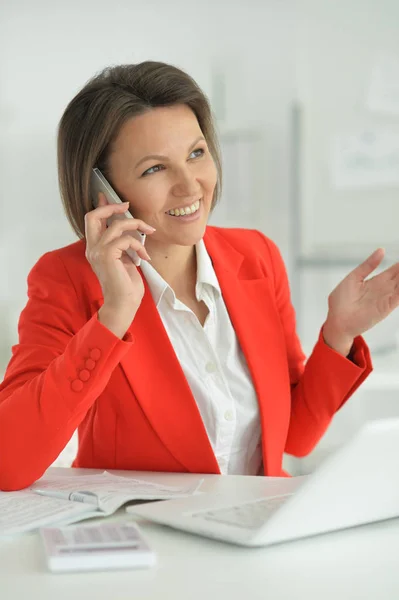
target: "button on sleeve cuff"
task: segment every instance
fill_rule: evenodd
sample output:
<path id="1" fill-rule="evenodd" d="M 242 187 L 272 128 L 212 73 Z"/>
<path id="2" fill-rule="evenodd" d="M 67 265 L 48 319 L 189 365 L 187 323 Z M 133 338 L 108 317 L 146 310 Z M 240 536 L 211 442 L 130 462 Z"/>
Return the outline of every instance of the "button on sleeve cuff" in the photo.
<path id="1" fill-rule="evenodd" d="M 96 313 L 74 337 L 69 344 L 64 356 L 64 366 L 71 391 L 74 392 L 73 396 L 86 396 L 87 392 L 91 400 L 102 392 L 114 369 L 132 346 L 134 341 L 130 333 L 126 334 L 123 340 L 119 339 L 98 320 Z"/>

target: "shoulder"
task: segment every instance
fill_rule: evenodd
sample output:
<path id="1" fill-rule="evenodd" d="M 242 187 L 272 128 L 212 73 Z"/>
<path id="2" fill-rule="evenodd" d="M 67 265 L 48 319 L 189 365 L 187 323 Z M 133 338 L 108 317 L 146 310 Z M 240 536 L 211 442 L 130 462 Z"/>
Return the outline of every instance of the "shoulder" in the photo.
<path id="1" fill-rule="evenodd" d="M 83 262 L 87 262 L 85 256 L 86 245 L 85 240 L 78 240 L 78 241 L 63 247 L 49 251 L 40 257 L 35 266 L 43 267 L 43 266 L 51 268 L 52 266 L 59 267 L 61 263 L 67 266 L 77 263 L 81 266 Z"/>
<path id="2" fill-rule="evenodd" d="M 255 229 L 237 228 L 227 228 L 212 226 L 207 226 L 206 235 L 213 238 L 215 240 L 226 240 L 239 251 L 245 251 L 248 247 L 248 243 L 253 244 L 258 248 L 263 248 L 276 247 L 276 244 L 271 239 L 261 232 Z"/>
<path id="3" fill-rule="evenodd" d="M 273 240 L 261 232 L 255 229 L 235 228 L 225 228 L 212 226 L 208 226 L 206 232 L 207 238 L 212 240 L 214 246 L 218 245 L 222 246 L 229 245 L 244 256 L 252 261 L 260 262 L 268 269 L 277 270 L 283 267 L 283 261 L 278 247 Z"/>
<path id="4" fill-rule="evenodd" d="M 29 283 L 33 283 L 39 279 L 48 278 L 58 282 L 64 279 L 72 278 L 75 279 L 80 273 L 84 277 L 86 269 L 92 270 L 85 256 L 85 251 L 86 247 L 85 240 L 78 241 L 63 247 L 49 251 L 39 258 L 31 270 L 28 277 Z"/>
<path id="5" fill-rule="evenodd" d="M 80 310 L 86 307 L 88 316 L 90 312 L 90 305 L 95 300 L 101 298 L 102 294 L 100 284 L 85 255 L 86 247 L 85 240 L 80 240 L 69 245 L 48 252 L 41 256 L 31 270 L 28 276 L 28 298 L 42 300 L 51 298 L 58 306 L 73 305 L 77 302 Z"/>

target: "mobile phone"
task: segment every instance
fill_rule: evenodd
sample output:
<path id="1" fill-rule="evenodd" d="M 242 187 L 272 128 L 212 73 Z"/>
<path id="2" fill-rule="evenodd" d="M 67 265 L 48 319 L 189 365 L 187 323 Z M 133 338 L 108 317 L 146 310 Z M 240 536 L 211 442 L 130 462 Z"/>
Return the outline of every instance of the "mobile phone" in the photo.
<path id="1" fill-rule="evenodd" d="M 91 176 L 91 194 L 94 207 L 98 207 L 98 196 L 100 192 L 104 194 L 109 204 L 121 204 L 122 201 L 102 173 L 98 168 L 93 168 Z M 140 266 L 141 258 L 134 249 L 128 248 L 126 252 L 136 266 Z M 124 212 L 126 213 L 114 215 L 107 220 L 107 227 L 116 219 L 123 219 L 125 218 L 132 219 L 133 217 L 129 211 Z M 138 230 L 133 230 L 129 233 L 143 245 L 145 244 L 146 235 Z"/>

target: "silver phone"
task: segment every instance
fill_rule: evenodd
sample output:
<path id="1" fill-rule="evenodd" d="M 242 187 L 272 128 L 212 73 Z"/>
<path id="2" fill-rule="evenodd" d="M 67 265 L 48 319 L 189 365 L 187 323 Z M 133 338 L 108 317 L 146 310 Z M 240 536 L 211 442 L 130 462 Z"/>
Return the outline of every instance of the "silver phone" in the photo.
<path id="1" fill-rule="evenodd" d="M 109 204 L 121 204 L 122 201 L 102 173 L 98 168 L 93 168 L 91 178 L 91 194 L 94 207 L 98 207 L 98 196 L 100 192 L 104 194 Z M 140 266 L 141 259 L 137 252 L 130 247 L 126 252 L 136 266 Z M 132 219 L 133 217 L 129 211 L 124 212 L 126 213 L 114 215 L 107 220 L 107 227 L 116 219 L 123 219 L 125 218 Z M 138 230 L 134 230 L 129 233 L 143 245 L 145 244 L 146 235 Z"/>

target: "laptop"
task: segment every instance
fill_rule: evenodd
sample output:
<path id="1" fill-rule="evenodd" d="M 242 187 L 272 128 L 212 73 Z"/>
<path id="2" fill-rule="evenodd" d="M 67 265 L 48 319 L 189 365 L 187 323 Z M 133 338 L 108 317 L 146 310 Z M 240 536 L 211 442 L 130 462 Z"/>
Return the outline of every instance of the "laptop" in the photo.
<path id="1" fill-rule="evenodd" d="M 399 516 L 399 418 L 367 423 L 352 439 L 327 458 L 311 475 L 289 478 L 249 477 L 244 490 L 238 485 L 236 493 L 217 492 L 205 493 L 183 498 L 132 506 L 126 509 L 130 514 L 181 530 L 243 546 L 265 546 L 393 518 Z"/>

